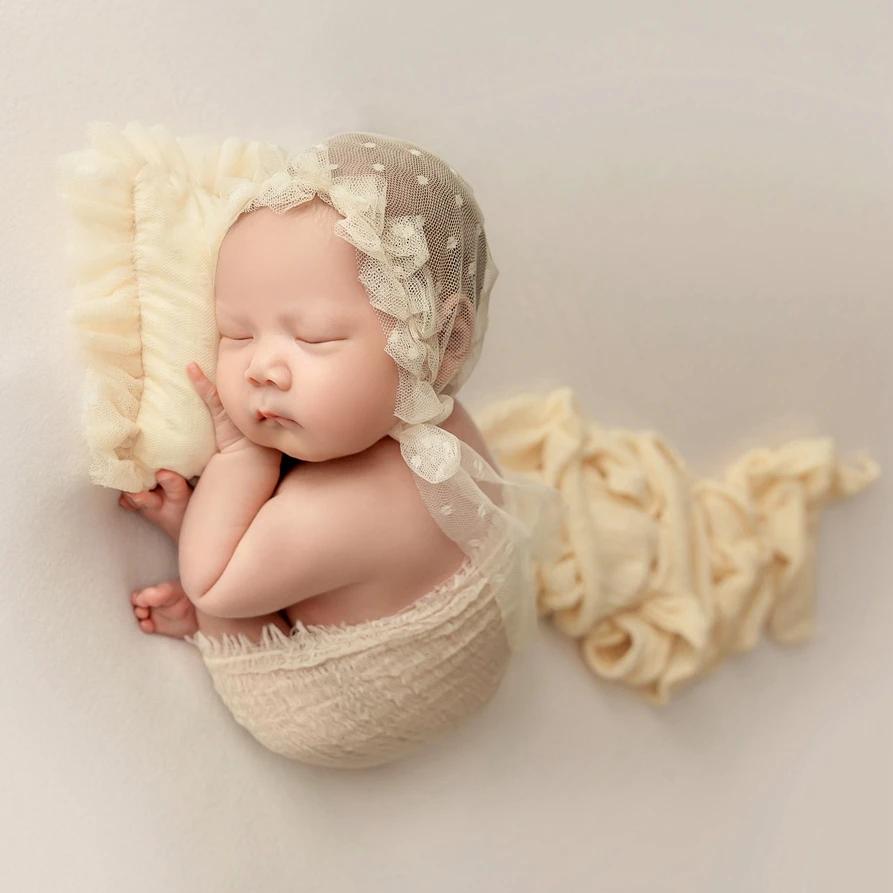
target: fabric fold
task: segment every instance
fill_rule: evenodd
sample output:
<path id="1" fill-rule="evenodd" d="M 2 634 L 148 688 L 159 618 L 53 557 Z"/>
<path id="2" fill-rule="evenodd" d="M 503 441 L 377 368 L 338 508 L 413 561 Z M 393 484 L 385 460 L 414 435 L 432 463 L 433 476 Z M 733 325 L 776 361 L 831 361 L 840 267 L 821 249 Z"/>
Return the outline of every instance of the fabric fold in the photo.
<path id="1" fill-rule="evenodd" d="M 629 685 L 651 701 L 663 705 L 679 687 L 706 673 L 729 655 L 754 649 L 764 632 L 783 643 L 801 642 L 815 629 L 815 544 L 821 511 L 829 502 L 849 497 L 867 488 L 879 475 L 878 465 L 865 456 L 850 466 L 839 461 L 832 442 L 824 438 L 797 440 L 780 448 L 749 451 L 719 480 L 695 480 L 674 450 L 658 434 L 604 430 L 583 414 L 570 390 L 565 388 L 543 395 L 523 395 L 485 408 L 474 417 L 501 466 L 560 491 L 567 513 L 553 560 L 538 561 L 535 576 L 538 610 L 565 635 L 578 641 L 584 661 L 597 676 Z"/>

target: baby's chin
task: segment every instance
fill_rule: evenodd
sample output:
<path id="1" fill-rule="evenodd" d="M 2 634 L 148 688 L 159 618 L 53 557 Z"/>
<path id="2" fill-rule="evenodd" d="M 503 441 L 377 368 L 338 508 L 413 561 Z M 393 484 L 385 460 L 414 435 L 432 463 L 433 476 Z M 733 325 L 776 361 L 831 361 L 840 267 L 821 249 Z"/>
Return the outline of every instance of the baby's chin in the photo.
<path id="1" fill-rule="evenodd" d="M 262 446 L 273 448 L 294 459 L 306 462 L 325 462 L 347 454 L 314 441 L 309 432 L 292 424 L 288 428 L 278 423 L 273 421 L 262 424 L 271 426 L 268 430 L 253 431 L 251 435 L 246 435 L 254 442 Z"/>
<path id="2" fill-rule="evenodd" d="M 317 463 L 332 461 L 363 452 L 363 450 L 346 448 L 338 449 L 319 446 L 310 446 L 303 444 L 280 444 L 275 447 L 287 456 L 304 462 Z"/>
<path id="3" fill-rule="evenodd" d="M 388 431 L 376 427 L 362 431 L 312 430 L 293 422 L 283 423 L 270 420 L 253 425 L 251 432 L 245 435 L 259 445 L 277 449 L 287 456 L 300 461 L 317 463 L 336 460 L 365 452 L 387 436 L 393 421 L 389 422 Z"/>

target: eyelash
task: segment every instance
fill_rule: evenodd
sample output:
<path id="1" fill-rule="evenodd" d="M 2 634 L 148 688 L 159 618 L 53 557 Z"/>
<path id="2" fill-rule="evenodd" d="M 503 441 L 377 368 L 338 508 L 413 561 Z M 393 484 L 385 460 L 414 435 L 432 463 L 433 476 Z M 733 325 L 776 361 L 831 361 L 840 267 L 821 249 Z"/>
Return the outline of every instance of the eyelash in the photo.
<path id="1" fill-rule="evenodd" d="M 310 341 L 306 339 L 301 339 L 297 338 L 294 340 L 309 344 L 313 344 L 315 345 L 329 343 L 344 340 L 346 339 L 338 338 L 326 339 L 318 341 Z M 250 341 L 254 339 L 250 336 L 245 338 L 229 338 L 230 341 L 241 342 Z M 227 335 L 222 337 L 228 337 Z"/>

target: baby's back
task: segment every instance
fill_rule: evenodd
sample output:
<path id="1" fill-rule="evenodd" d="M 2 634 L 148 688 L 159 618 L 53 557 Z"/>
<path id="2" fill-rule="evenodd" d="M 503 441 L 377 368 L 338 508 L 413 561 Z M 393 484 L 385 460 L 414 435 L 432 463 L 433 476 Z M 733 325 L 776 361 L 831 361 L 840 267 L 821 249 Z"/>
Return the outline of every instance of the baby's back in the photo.
<path id="1" fill-rule="evenodd" d="M 344 517 L 344 501 L 349 501 L 351 527 L 342 533 L 355 544 L 356 583 L 292 605 L 285 610 L 292 625 L 299 621 L 307 625 L 353 624 L 394 614 L 454 575 L 462 565 L 463 553 L 439 528 L 422 500 L 414 476 L 401 456 L 399 443 L 387 437 L 363 453 L 323 463 L 302 463 L 287 473 L 277 488 L 278 497 L 300 500 L 305 487 L 331 487 L 332 500 L 338 500 L 338 517 Z M 471 447 L 495 467 L 495 463 L 470 415 L 457 402 L 453 413 L 441 426 Z"/>

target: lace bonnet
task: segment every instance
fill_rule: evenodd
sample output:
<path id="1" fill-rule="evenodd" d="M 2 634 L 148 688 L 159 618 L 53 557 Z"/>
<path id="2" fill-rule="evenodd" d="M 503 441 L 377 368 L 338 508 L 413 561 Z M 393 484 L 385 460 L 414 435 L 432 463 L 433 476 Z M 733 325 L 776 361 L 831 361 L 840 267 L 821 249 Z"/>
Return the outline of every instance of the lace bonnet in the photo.
<path id="1" fill-rule="evenodd" d="M 358 274 L 387 336 L 386 349 L 399 368 L 399 385 L 394 414 L 398 420 L 389 434 L 400 443 L 403 458 L 414 473 L 424 502 L 443 531 L 473 562 L 495 548 L 513 547 L 520 550 L 516 585 L 496 587 L 508 594 L 501 605 L 510 643 L 517 647 L 532 633 L 536 615 L 530 567 L 536 527 L 546 492 L 529 480 L 505 477 L 470 447 L 439 426 L 453 410 L 453 398 L 477 362 L 487 326 L 489 296 L 498 274 L 488 246 L 483 217 L 468 183 L 440 158 L 408 142 L 369 133 L 346 133 L 296 153 L 271 144 L 261 144 L 254 180 L 233 180 L 224 186 L 219 220 L 210 229 L 213 269 L 223 236 L 240 215 L 265 206 L 280 214 L 317 196 L 343 215 L 334 232 L 357 248 Z M 470 345 L 464 358 L 452 356 L 457 344 Z"/>

